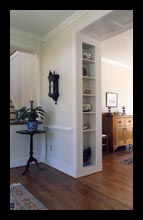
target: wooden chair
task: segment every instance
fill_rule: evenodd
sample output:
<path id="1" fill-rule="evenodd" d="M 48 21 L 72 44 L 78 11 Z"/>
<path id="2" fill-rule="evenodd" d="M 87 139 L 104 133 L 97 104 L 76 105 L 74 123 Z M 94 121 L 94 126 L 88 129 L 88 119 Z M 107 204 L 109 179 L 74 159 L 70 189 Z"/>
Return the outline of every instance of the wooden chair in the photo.
<path id="1" fill-rule="evenodd" d="M 109 151 L 108 137 L 106 134 L 102 134 L 102 151 L 108 153 Z"/>

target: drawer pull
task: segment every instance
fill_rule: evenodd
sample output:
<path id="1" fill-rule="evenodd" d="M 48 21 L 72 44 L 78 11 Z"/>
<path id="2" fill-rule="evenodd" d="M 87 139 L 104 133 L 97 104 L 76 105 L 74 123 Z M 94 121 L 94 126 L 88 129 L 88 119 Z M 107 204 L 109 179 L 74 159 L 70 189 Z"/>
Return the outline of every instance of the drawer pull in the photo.
<path id="1" fill-rule="evenodd" d="M 123 121 L 118 121 L 118 123 L 121 123 Z"/>
<path id="2" fill-rule="evenodd" d="M 131 122 L 131 120 L 127 121 L 130 122 Z"/>

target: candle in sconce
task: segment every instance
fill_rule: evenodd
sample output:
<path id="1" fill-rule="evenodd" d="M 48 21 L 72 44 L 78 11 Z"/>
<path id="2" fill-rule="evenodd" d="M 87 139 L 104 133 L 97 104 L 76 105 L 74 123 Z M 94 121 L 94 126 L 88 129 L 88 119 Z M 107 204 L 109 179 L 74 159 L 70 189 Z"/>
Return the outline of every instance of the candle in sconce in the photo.
<path id="1" fill-rule="evenodd" d="M 30 100 L 33 100 L 33 95 L 31 90 L 31 93 Z"/>

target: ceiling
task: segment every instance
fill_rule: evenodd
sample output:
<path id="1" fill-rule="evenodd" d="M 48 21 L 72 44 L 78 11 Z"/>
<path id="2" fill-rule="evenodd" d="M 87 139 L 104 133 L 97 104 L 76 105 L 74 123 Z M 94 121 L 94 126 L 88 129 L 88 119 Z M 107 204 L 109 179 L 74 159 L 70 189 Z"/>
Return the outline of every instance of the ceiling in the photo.
<path id="1" fill-rule="evenodd" d="M 133 63 L 133 10 L 115 10 L 101 18 L 82 30 L 81 34 L 82 33 L 95 39 L 101 41 L 101 53 L 102 57 L 106 58 L 106 59 L 118 62 L 130 66 L 128 67 L 132 67 Z"/>
<path id="2" fill-rule="evenodd" d="M 132 66 L 133 62 L 133 10 L 113 10 L 112 12 L 106 15 L 82 30 L 81 34 L 82 33 L 96 39 L 101 41 L 101 53 L 102 57 L 128 65 Z M 81 11 L 79 10 L 10 10 L 10 26 L 15 29 L 37 35 L 37 36 L 42 37 L 46 35 L 53 30 L 62 23 L 69 19 L 73 17 Z"/>
<path id="3" fill-rule="evenodd" d="M 106 40 L 102 41 L 101 46 L 101 53 L 102 57 L 104 57 L 110 60 L 114 61 L 127 65 L 131 67 L 133 66 L 133 29 L 131 29 L 129 30 L 124 32 Z"/>
<path id="4" fill-rule="evenodd" d="M 129 29 L 133 27 L 133 10 L 115 10 L 111 12 L 98 20 L 94 22 L 90 25 L 84 29 L 81 32 L 98 40 L 102 41 L 107 39 L 111 37 Z"/>
<path id="5" fill-rule="evenodd" d="M 42 37 L 52 30 L 60 24 L 66 19 L 73 15 L 75 13 L 79 11 L 77 10 L 11 10 L 10 13 L 10 27 L 34 34 L 39 36 Z"/>

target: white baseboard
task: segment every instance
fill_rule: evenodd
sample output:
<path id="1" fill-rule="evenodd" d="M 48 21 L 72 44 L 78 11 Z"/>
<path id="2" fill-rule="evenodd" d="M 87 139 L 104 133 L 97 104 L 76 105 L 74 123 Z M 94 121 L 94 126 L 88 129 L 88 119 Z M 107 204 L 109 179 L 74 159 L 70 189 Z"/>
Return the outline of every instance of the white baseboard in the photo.
<path id="1" fill-rule="evenodd" d="M 46 161 L 47 161 L 45 156 L 42 156 L 40 162 L 45 163 L 46 165 Z"/>
<path id="2" fill-rule="evenodd" d="M 66 164 L 58 161 L 52 158 L 47 157 L 47 159 L 46 164 L 47 164 L 52 167 L 57 169 L 58 170 L 74 177 L 75 177 L 73 167 Z"/>
<path id="3" fill-rule="evenodd" d="M 24 158 L 12 159 L 10 161 L 10 168 L 18 167 L 23 166 L 25 166 L 27 163 L 27 159 L 28 161 L 29 157 L 22 157 Z M 38 161 L 39 162 L 43 162 L 39 156 L 34 156 Z"/>
<path id="4" fill-rule="evenodd" d="M 77 170 L 76 175 L 77 178 L 80 177 L 92 174 L 103 171 L 102 163 L 100 164 L 97 165 L 99 166 L 95 165 L 86 166 L 82 168 Z"/>

